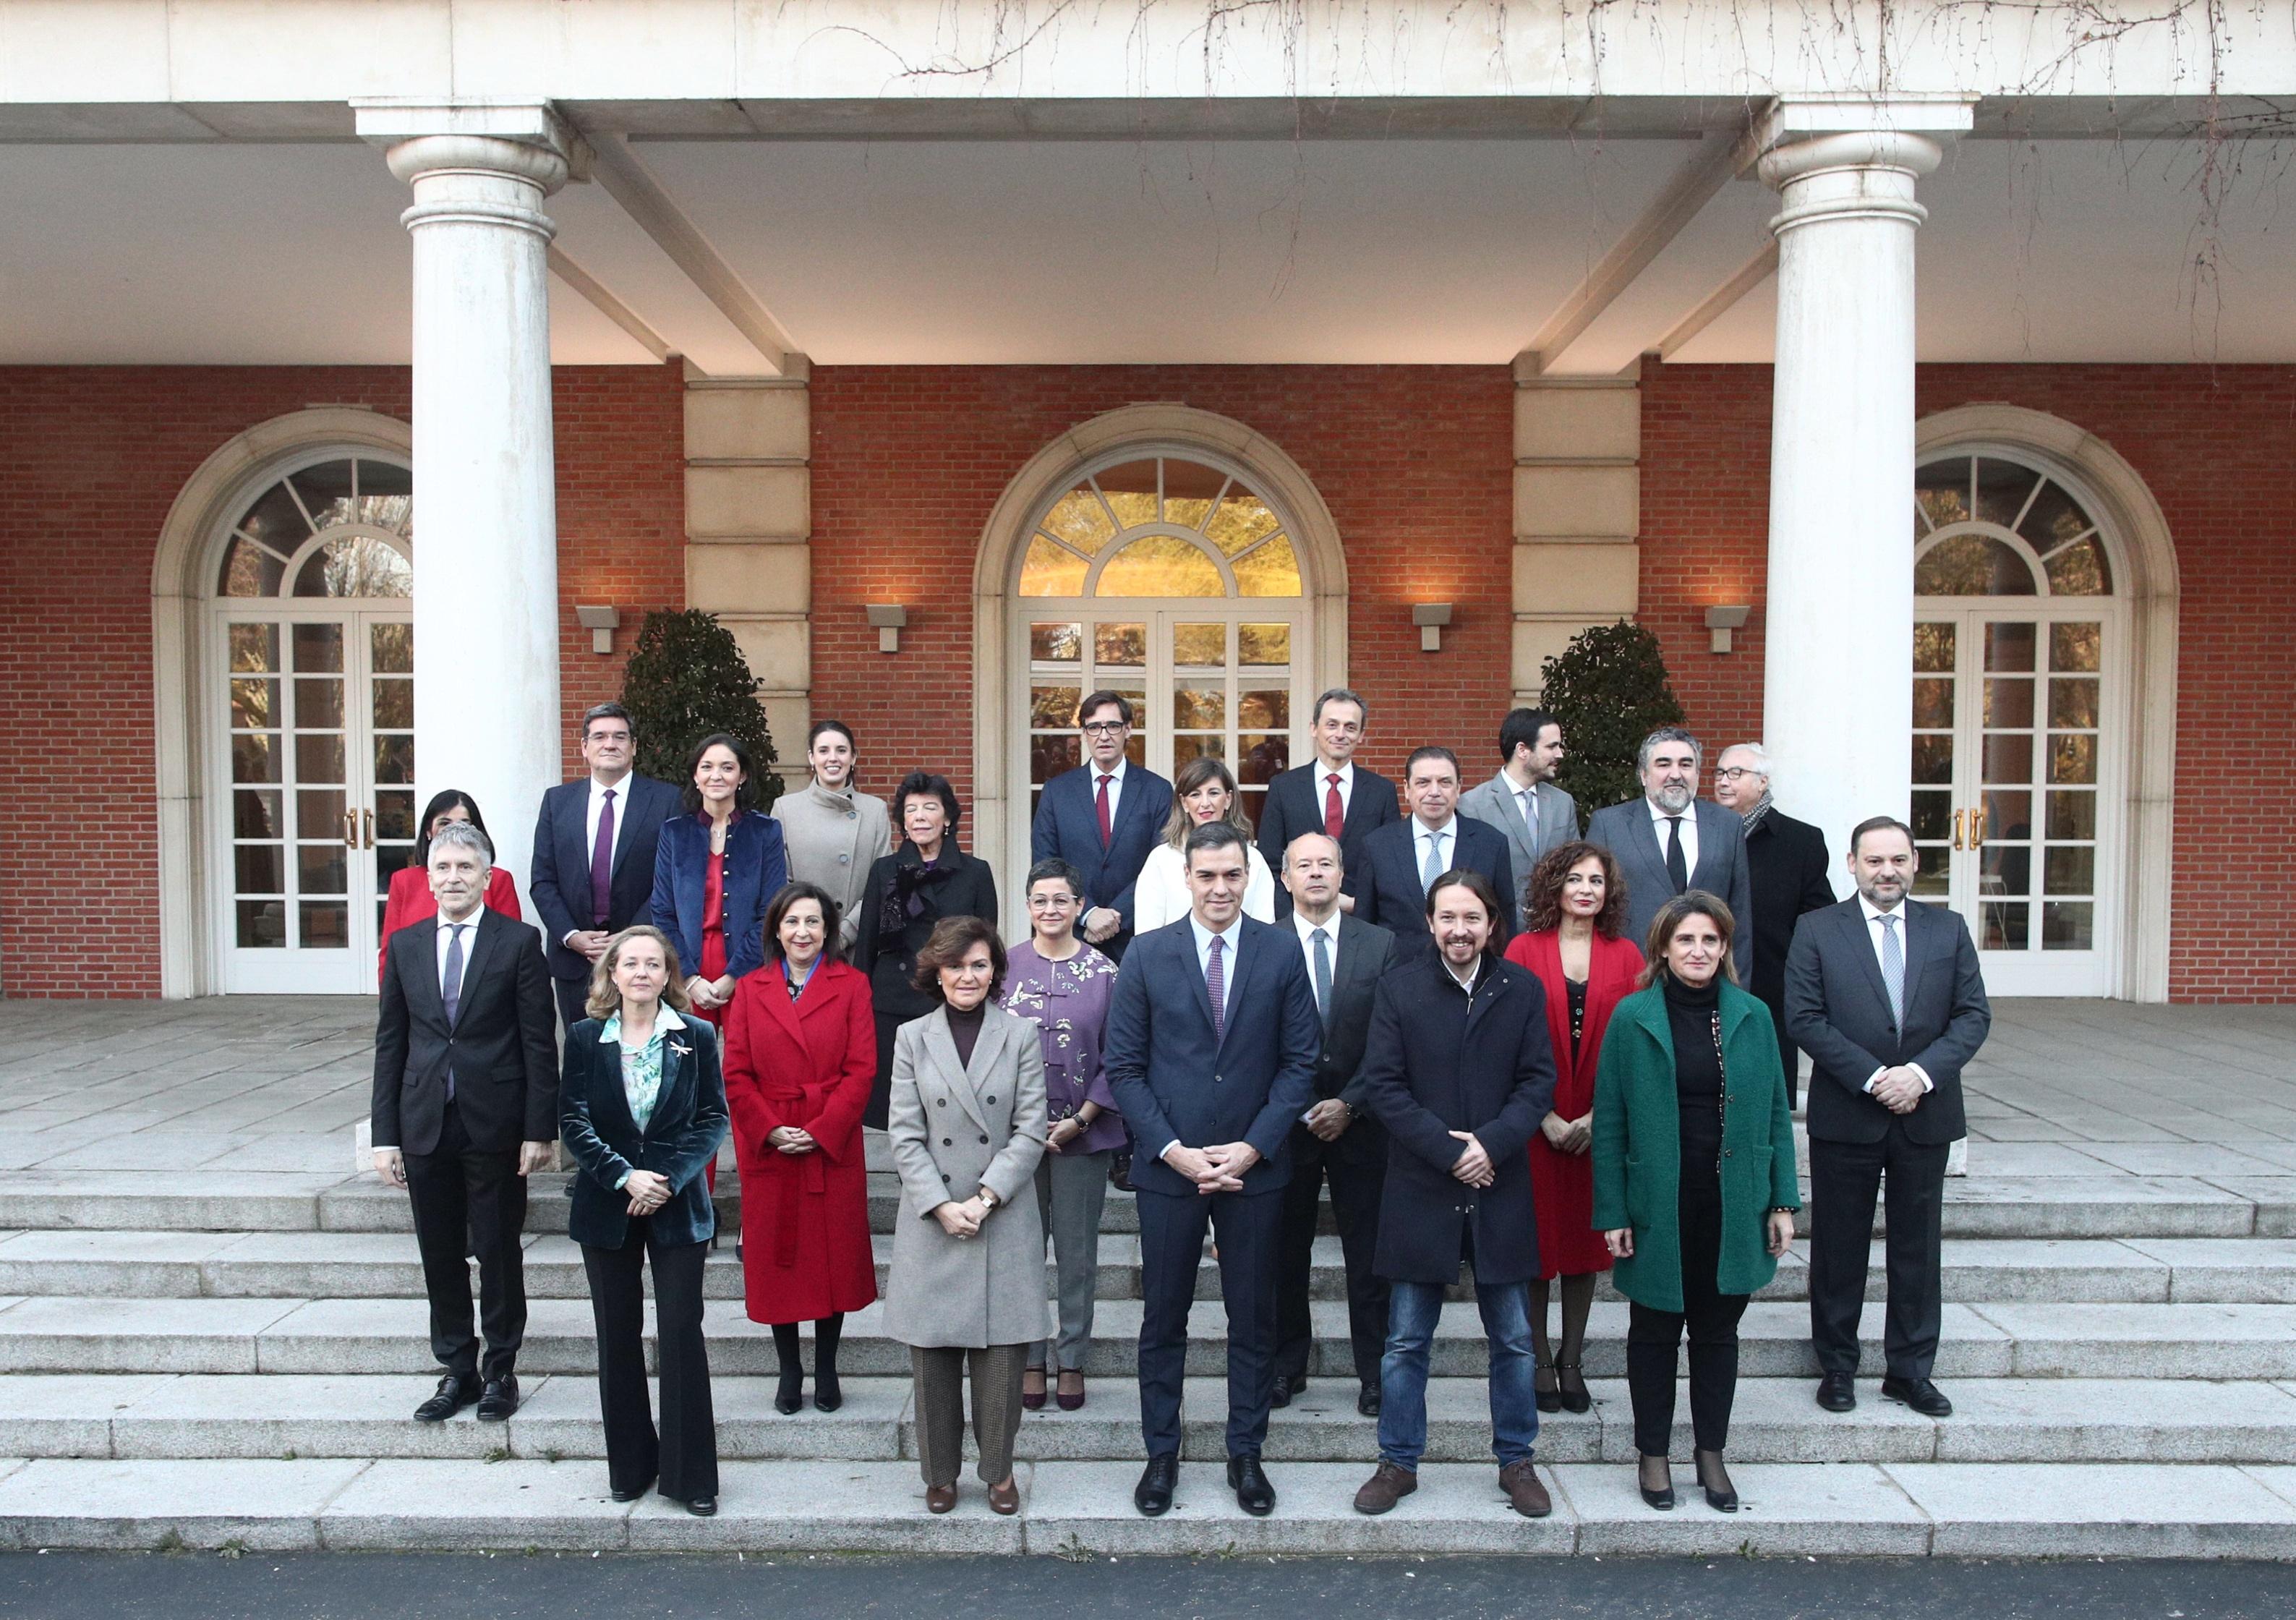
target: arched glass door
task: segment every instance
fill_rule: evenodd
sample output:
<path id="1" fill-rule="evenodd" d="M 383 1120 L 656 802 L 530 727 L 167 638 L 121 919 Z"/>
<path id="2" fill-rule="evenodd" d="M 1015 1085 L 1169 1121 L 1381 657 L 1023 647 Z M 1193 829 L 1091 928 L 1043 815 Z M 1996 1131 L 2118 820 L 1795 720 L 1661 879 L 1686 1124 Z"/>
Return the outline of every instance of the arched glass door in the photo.
<path id="1" fill-rule="evenodd" d="M 1923 465 L 1917 473 L 1912 817 L 1923 868 L 1915 891 L 1961 911 L 1978 943 L 1988 988 L 1998 994 L 2101 996 L 2112 992 L 2124 900 L 2120 879 L 2125 742 L 2120 723 L 2124 627 L 2106 541 L 2080 497 L 2050 474 L 2002 455 L 1962 453 Z"/>
<path id="2" fill-rule="evenodd" d="M 209 629 L 210 856 L 220 988 L 228 992 L 372 992 L 381 911 L 391 873 L 406 862 L 414 835 L 411 522 L 411 476 L 406 466 L 364 452 L 316 457 L 273 481 L 247 504 L 221 542 Z"/>

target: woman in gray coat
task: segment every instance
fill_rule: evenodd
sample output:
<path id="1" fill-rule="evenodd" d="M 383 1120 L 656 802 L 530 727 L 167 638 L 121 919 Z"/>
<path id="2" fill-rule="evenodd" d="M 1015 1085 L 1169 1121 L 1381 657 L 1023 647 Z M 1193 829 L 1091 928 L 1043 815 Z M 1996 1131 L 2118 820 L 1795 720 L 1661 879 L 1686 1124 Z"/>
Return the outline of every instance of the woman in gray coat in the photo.
<path id="1" fill-rule="evenodd" d="M 964 1377 L 969 1362 L 978 1467 L 992 1510 L 1010 1516 L 1021 1505 L 1013 1473 L 1013 1448 L 1021 1413 L 1021 1386 L 1029 1348 L 1048 1332 L 1043 1229 L 1032 1183 L 1047 1137 L 1046 1082 L 1036 1026 L 993 1004 L 1006 968 L 1006 954 L 991 924 L 968 916 L 942 918 L 916 958 L 915 988 L 942 1005 L 897 1031 L 887 1125 L 903 1195 L 885 1303 L 886 1333 L 911 1347 L 921 1463 L 929 1511 L 945 1514 L 955 1505 L 963 1435 Z"/>

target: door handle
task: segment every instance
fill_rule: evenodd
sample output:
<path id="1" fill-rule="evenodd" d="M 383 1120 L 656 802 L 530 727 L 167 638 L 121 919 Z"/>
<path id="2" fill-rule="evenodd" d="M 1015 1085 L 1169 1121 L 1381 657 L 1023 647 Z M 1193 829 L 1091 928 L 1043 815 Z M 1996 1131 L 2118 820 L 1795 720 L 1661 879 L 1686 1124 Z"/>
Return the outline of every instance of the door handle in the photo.
<path id="1" fill-rule="evenodd" d="M 374 815 L 372 810 L 364 810 L 360 812 L 363 825 L 363 848 L 372 851 L 374 847 L 373 830 Z"/>
<path id="2" fill-rule="evenodd" d="M 1980 808 L 1970 812 L 1970 847 L 1973 850 L 1981 849 L 1985 840 L 1988 813 L 1986 809 Z"/>
<path id="3" fill-rule="evenodd" d="M 1956 810 L 1954 813 L 1954 828 L 1952 847 L 1956 851 L 1964 849 L 1964 820 L 1967 815 L 1966 810 Z"/>
<path id="4" fill-rule="evenodd" d="M 359 847 L 357 811 L 354 810 L 346 810 L 341 816 L 343 843 L 348 849 L 356 850 Z"/>

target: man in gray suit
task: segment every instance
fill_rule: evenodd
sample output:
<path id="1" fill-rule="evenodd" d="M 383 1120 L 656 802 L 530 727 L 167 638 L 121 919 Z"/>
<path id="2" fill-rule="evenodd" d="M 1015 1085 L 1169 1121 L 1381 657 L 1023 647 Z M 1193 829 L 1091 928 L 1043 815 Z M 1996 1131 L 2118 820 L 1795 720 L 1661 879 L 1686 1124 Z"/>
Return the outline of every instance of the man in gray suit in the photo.
<path id="1" fill-rule="evenodd" d="M 1499 829 L 1509 838 L 1512 870 L 1526 881 L 1540 856 L 1559 843 L 1578 838 L 1578 810 L 1572 797 L 1554 781 L 1565 752 L 1560 726 L 1552 714 L 1538 708 L 1516 708 L 1504 720 L 1498 739 L 1502 768 L 1497 776 L 1463 794 L 1459 812 Z M 1526 924 L 1521 892 L 1508 898 L 1518 909 L 1518 928 Z"/>
<path id="2" fill-rule="evenodd" d="M 1656 914 L 1669 900 L 1693 888 L 1715 894 L 1729 907 L 1735 922 L 1732 955 L 1739 983 L 1750 983 L 1754 928 L 1751 872 L 1740 815 L 1696 797 L 1702 754 L 1695 737 L 1678 727 L 1657 729 L 1640 744 L 1637 765 L 1644 796 L 1595 811 L 1587 828 L 1587 839 L 1610 850 L 1627 884 L 1628 938 L 1642 946 Z"/>

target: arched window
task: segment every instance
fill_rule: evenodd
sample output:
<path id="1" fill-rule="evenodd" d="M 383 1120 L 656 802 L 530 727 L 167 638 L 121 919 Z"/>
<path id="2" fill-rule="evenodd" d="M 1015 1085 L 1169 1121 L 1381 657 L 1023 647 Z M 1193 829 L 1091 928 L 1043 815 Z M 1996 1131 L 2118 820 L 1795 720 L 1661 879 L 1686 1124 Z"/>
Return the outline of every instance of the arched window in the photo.
<path id="1" fill-rule="evenodd" d="M 1915 499 L 1915 595 L 1924 596 L 2105 596 L 2113 594 L 2111 566 L 2098 526 L 2076 496 L 2045 473 L 2001 457 L 1958 455 L 1925 465 L 1917 472 Z"/>
<path id="2" fill-rule="evenodd" d="M 1024 597 L 1297 597 L 1302 594 L 1300 564 L 1282 516 L 1241 477 L 1201 461 L 1174 456 L 1125 459 L 1088 473 L 1049 502 L 1029 542 L 1021 565 L 1018 593 Z"/>
<path id="3" fill-rule="evenodd" d="M 217 572 L 216 595 L 226 598 L 294 597 L 347 599 L 403 599 L 411 596 L 411 473 L 406 467 L 365 455 L 320 461 L 278 479 L 250 501 L 233 526 Z"/>

